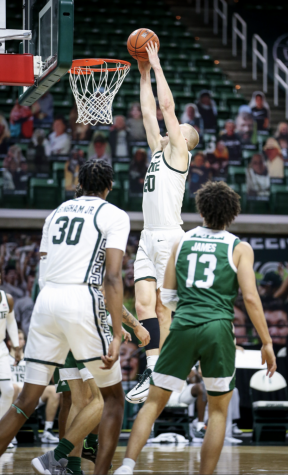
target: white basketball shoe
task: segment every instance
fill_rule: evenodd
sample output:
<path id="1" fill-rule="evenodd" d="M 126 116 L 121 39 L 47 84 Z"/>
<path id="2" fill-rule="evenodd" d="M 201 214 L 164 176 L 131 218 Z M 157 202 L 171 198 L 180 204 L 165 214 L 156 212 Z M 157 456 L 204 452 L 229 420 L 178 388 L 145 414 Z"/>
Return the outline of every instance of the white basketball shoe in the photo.
<path id="1" fill-rule="evenodd" d="M 150 379 L 152 372 L 151 368 L 146 368 L 143 374 L 142 374 L 138 383 L 130 392 L 126 394 L 125 399 L 129 402 L 133 404 L 137 404 L 145 402 L 148 396 L 150 384 Z"/>

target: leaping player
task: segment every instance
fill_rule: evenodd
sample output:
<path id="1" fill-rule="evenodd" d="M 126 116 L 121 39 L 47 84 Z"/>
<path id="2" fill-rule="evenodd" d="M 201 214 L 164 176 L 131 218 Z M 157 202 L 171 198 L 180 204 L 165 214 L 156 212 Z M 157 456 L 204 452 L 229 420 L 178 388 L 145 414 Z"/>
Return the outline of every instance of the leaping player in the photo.
<path id="1" fill-rule="evenodd" d="M 157 45 L 150 42 L 147 47 L 149 62 L 137 62 L 141 76 L 140 85 L 140 100 L 147 140 L 152 153 L 152 159 L 145 178 L 143 197 L 144 230 L 142 232 L 134 267 L 135 281 L 136 310 L 138 318 L 149 332 L 151 337 L 150 343 L 146 347 L 147 367 L 138 384 L 125 396 L 128 401 L 135 404 L 145 401 L 148 395 L 150 375 L 153 370 L 159 355 L 159 351 L 168 335 L 171 322 L 171 311 L 162 305 L 160 294 L 160 290 L 163 284 L 165 270 L 171 251 L 173 243 L 181 238 L 184 233 L 181 227 L 181 210 L 187 176 L 191 159 L 190 151 L 196 147 L 199 141 L 198 132 L 189 124 L 180 125 L 175 114 L 175 106 L 172 94 L 164 75 L 157 52 Z M 152 66 L 156 77 L 159 105 L 163 114 L 166 127 L 168 131 L 166 137 L 161 137 L 156 115 L 156 104 L 151 85 L 150 70 Z"/>

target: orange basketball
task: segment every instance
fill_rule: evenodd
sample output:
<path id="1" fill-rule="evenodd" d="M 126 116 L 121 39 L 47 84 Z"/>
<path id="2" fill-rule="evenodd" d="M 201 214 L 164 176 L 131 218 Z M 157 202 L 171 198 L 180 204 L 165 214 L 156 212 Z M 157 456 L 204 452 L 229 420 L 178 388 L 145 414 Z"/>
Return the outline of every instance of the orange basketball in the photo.
<path id="1" fill-rule="evenodd" d="M 158 50 L 159 52 L 160 45 L 159 38 L 152 30 L 144 28 L 140 28 L 131 33 L 127 41 L 127 47 L 128 51 L 133 58 L 140 61 L 148 61 L 148 55 L 146 49 L 147 44 L 151 41 L 156 42 L 158 46 Z"/>

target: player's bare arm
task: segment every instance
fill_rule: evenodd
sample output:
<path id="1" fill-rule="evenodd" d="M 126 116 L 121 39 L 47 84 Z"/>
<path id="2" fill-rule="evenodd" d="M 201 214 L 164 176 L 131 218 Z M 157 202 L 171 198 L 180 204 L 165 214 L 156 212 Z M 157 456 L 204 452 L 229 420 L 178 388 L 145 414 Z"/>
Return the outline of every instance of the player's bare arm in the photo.
<path id="1" fill-rule="evenodd" d="M 261 350 L 262 354 L 262 364 L 267 363 L 267 374 L 272 377 L 277 368 L 275 355 L 273 349 L 272 340 L 269 333 L 260 298 L 257 289 L 255 279 L 255 274 L 253 269 L 254 255 L 252 248 L 248 243 L 242 242 L 236 246 L 233 255 L 233 260 L 238 270 L 237 274 L 239 285 L 241 289 L 246 309 L 251 320 L 261 340 L 263 345 Z"/>
<path id="2" fill-rule="evenodd" d="M 123 291 L 122 275 L 121 271 L 122 267 L 123 251 L 113 248 L 108 248 L 106 251 L 106 272 L 104 280 L 105 292 L 106 297 L 113 324 L 113 340 L 109 347 L 108 355 L 101 357 L 104 364 L 103 369 L 110 369 L 119 356 L 119 351 L 122 338 L 122 331 L 121 327 L 122 321 Z"/>
<path id="3" fill-rule="evenodd" d="M 139 339 L 141 343 L 138 347 L 145 347 L 150 341 L 150 334 L 133 315 L 128 311 L 124 305 L 123 304 L 122 319 L 123 323 L 133 329 L 135 336 Z"/>
<path id="4" fill-rule="evenodd" d="M 166 289 L 176 290 L 177 288 L 176 270 L 175 263 L 176 255 L 179 244 L 179 240 L 173 245 L 170 257 L 168 261 L 167 266 L 165 272 L 163 288 Z"/>
<path id="5" fill-rule="evenodd" d="M 161 150 L 161 136 L 156 114 L 156 104 L 152 89 L 151 82 L 151 78 L 150 74 L 151 66 L 149 62 L 143 61 L 138 61 L 138 66 L 141 77 L 140 82 L 140 101 L 143 118 L 144 127 L 146 132 L 148 144 L 153 154 L 157 151 Z"/>
<path id="6" fill-rule="evenodd" d="M 188 147 L 191 151 L 198 144 L 199 138 L 197 131 L 191 126 L 187 124 L 187 125 L 180 126 L 175 113 L 175 103 L 170 89 L 163 72 L 158 55 L 157 44 L 150 42 L 146 48 L 148 55 L 150 64 L 154 70 L 157 84 L 157 92 L 159 103 L 164 119 L 166 127 L 168 132 L 169 142 L 165 150 L 165 159 L 172 167 L 180 171 L 186 171 L 188 163 Z M 185 128 L 189 127 L 189 136 L 192 135 L 189 139 L 189 144 L 187 144 L 188 138 L 183 135 L 185 132 Z M 183 130 L 182 134 L 181 126 Z"/>

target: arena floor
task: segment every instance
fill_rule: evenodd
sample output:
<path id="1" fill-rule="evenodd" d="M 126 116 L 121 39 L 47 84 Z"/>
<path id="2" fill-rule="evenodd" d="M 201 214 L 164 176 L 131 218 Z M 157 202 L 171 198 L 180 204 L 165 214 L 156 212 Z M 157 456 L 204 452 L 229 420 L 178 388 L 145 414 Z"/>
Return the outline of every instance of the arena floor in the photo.
<path id="1" fill-rule="evenodd" d="M 279 474 L 284 475 L 288 474 L 288 453 L 287 446 L 269 446 L 225 446 L 224 448 L 215 474 L 231 475 L 242 474 Z M 137 464 L 134 473 L 161 474 L 167 473 L 184 474 L 197 474 L 199 469 L 200 455 L 201 446 L 190 446 L 186 447 L 174 446 L 165 446 L 161 445 L 161 447 L 145 447 Z M 12 475 L 32 474 L 30 463 L 32 459 L 50 449 L 41 447 L 19 447 L 8 451 L 0 458 L 0 474 L 14 474 Z M 118 447 L 113 462 L 114 469 L 116 469 L 120 464 L 124 455 L 125 447 Z M 83 461 L 82 468 L 87 475 L 93 474 L 94 465 L 88 461 Z"/>

